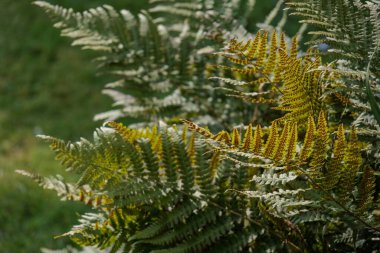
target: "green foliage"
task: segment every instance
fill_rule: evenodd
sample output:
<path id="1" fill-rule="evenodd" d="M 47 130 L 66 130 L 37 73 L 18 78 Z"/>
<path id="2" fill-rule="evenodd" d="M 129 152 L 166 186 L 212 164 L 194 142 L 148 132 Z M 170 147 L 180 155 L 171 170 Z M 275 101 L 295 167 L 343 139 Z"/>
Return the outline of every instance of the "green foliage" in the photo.
<path id="1" fill-rule="evenodd" d="M 171 1 L 154 2 L 148 12 L 142 12 L 136 16 L 125 10 L 117 11 L 112 7 L 107 5 L 84 12 L 75 12 L 71 9 L 55 6 L 45 2 L 39 1 L 34 2 L 44 9 L 56 22 L 55 26 L 62 30 L 62 35 L 71 38 L 74 45 L 98 52 L 97 62 L 110 74 L 118 79 L 107 85 L 104 93 L 108 95 L 115 101 L 115 105 L 122 108 L 97 115 L 95 119 L 112 120 L 126 116 L 136 122 L 158 122 L 159 118 L 170 122 L 177 121 L 179 117 L 186 118 L 199 116 L 207 123 L 231 123 L 233 119 L 225 117 L 219 118 L 224 110 L 223 106 L 228 98 L 216 95 L 211 86 L 201 85 L 211 74 L 206 62 L 211 60 L 203 53 L 212 51 L 210 36 L 200 36 L 206 23 L 218 24 L 219 19 L 226 23 L 232 22 L 236 26 L 234 17 L 239 15 L 239 11 L 230 17 L 219 18 L 215 15 L 207 16 L 214 4 L 223 10 L 228 7 L 228 3 L 217 1 L 212 4 L 208 3 L 204 5 L 187 1 L 173 5 Z M 160 12 L 171 13 L 170 18 L 157 19 L 153 16 Z M 186 18 L 195 16 L 196 12 L 199 17 L 189 23 Z M 211 97 L 211 101 L 200 99 L 199 96 Z M 224 34 L 220 30 L 209 33 Z M 238 1 L 240 6 L 246 1 Z M 220 103 L 220 107 L 214 105 Z"/>
<path id="2" fill-rule="evenodd" d="M 380 62 L 379 46 L 380 38 L 379 30 L 380 24 L 380 7 L 377 1 L 362 1 L 358 0 L 350 1 L 346 0 L 332 1 L 317 1 L 311 0 L 305 1 L 291 0 L 286 2 L 293 15 L 300 16 L 302 22 L 308 24 L 312 27 L 310 33 L 314 38 L 307 43 L 313 46 L 326 48 L 321 52 L 331 61 L 338 58 L 334 72 L 341 77 L 344 81 L 328 83 L 325 96 L 333 100 L 330 103 L 334 110 L 337 118 L 344 118 L 350 122 L 354 121 L 354 125 L 361 125 L 366 135 L 377 138 L 378 136 L 380 123 L 379 104 L 379 90 L 378 85 Z M 346 109 L 342 110 L 342 104 Z M 376 146 L 378 146 L 378 140 L 376 140 Z"/>
<path id="3" fill-rule="evenodd" d="M 375 165 L 379 163 L 378 137 L 368 141 L 368 136 L 377 133 L 376 124 L 366 124 L 340 110 L 332 96 L 345 103 L 348 111 L 376 117 L 368 108 L 376 108 L 376 98 L 373 91 L 378 89 L 376 50 L 364 34 L 359 42 L 362 48 L 351 50 L 339 36 L 347 36 L 352 39 L 353 33 L 367 31 L 371 38 L 378 35 L 377 4 L 369 2 L 365 5 L 357 1 L 289 1 L 290 9 L 307 19 L 304 23 L 317 25 L 326 30 L 313 33 L 329 38 L 325 41 L 335 47 L 334 54 L 324 55 L 312 48 L 303 53 L 297 50 L 297 36 L 289 40 L 282 31 L 286 12 L 275 27 L 269 25 L 280 12 L 282 1 L 277 5 L 262 26 L 268 29 L 239 40 L 229 36 L 235 32 L 241 37 L 248 34 L 238 34 L 250 10 L 240 7 L 253 5 L 253 1 L 211 1 L 152 1 L 151 13 L 143 12 L 136 17 L 125 11 L 116 12 L 112 7 L 106 6 L 80 13 L 38 1 L 37 3 L 58 20 L 56 26 L 62 29 L 64 35 L 71 37 L 76 45 L 105 53 L 100 62 L 109 67 L 115 65 L 128 72 L 122 81 L 131 91 L 116 101 L 125 103 L 127 110 L 139 108 L 147 118 L 147 123 L 158 121 L 175 122 L 177 117 L 186 117 L 184 128 L 169 127 L 163 122 L 158 127 L 132 128 L 113 122 L 95 132 L 93 141 L 68 142 L 52 137 L 42 136 L 50 145 L 63 167 L 78 174 L 80 178 L 75 185 L 66 183 L 60 178 L 46 178 L 26 172 L 19 172 L 31 177 L 45 188 L 52 189 L 65 198 L 84 202 L 93 208 L 93 212 L 82 215 L 78 224 L 65 234 L 80 245 L 127 252 L 348 252 L 376 250 L 379 246 L 375 239 L 379 233 L 376 179 Z M 200 97 L 198 87 L 211 74 L 205 56 L 194 53 L 207 47 L 212 53 L 217 46 L 203 37 L 207 32 L 220 32 L 223 40 L 229 41 L 223 51 L 216 54 L 215 64 L 221 89 L 231 94 L 215 96 L 210 88 Z M 215 118 L 208 125 L 229 125 L 244 121 L 242 113 L 231 103 L 236 97 L 248 103 L 250 122 L 255 121 L 268 109 L 260 104 L 275 104 L 271 109 L 279 112 L 270 116 L 270 126 L 242 126 L 216 133 L 193 122 L 206 116 Z M 143 86 L 129 78 L 133 75 L 140 81 L 135 64 L 139 64 L 146 77 L 158 70 L 162 79 L 146 78 Z M 166 99 L 174 95 L 179 102 L 175 111 L 168 110 L 159 98 Z M 222 114 L 215 114 L 223 103 L 229 103 L 229 109 Z M 156 89 L 162 80 L 168 84 L 167 89 Z M 362 18 L 352 23 L 346 18 L 355 15 Z M 182 51 L 185 40 L 191 50 Z M 137 96 L 134 92 L 144 91 L 144 97 Z M 360 88 L 367 87 L 367 93 L 360 92 Z M 343 63 L 336 57 L 348 58 Z M 211 102 L 211 109 L 202 110 Z M 195 133 L 188 137 L 187 129 Z M 334 58 L 337 62 L 323 63 Z M 185 16 L 186 23 L 179 22 Z"/>
<path id="4" fill-rule="evenodd" d="M 57 157 L 66 168 L 82 175 L 77 184 L 79 188 L 74 188 L 58 178 L 45 178 L 24 172 L 19 172 L 30 176 L 45 188 L 52 189 L 69 199 L 83 201 L 92 206 L 96 212 L 83 215 L 80 220 L 80 224 L 74 227 L 72 231 L 65 234 L 79 244 L 103 248 L 113 246 L 113 251 L 122 246 L 124 251 L 141 252 L 198 252 L 212 250 L 216 252 L 235 252 L 239 250 L 247 251 L 251 246 L 258 250 L 264 250 L 266 243 L 261 243 L 274 235 L 278 241 L 276 248 L 282 248 L 279 243 L 284 236 L 279 233 L 265 230 L 265 222 L 260 222 L 254 218 L 258 214 L 251 202 L 233 192 L 226 193 L 225 190 L 237 186 L 243 187 L 249 183 L 249 176 L 240 173 L 239 168 L 226 161 L 222 161 L 198 141 L 194 143 L 182 137 L 173 129 L 154 129 L 134 130 L 115 123 L 109 123 L 114 130 L 107 128 L 96 131 L 93 143 L 83 139 L 75 143 L 67 143 L 54 138 L 42 137 L 49 142 Z M 89 184 L 92 190 L 81 188 L 83 184 Z"/>

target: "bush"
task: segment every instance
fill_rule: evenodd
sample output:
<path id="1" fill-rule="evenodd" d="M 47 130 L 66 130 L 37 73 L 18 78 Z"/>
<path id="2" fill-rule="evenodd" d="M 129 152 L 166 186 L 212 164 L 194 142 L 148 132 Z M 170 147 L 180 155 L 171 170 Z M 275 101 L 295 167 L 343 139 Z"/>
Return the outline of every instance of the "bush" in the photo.
<path id="1" fill-rule="evenodd" d="M 379 78 L 380 6 L 377 2 L 345 1 L 287 1 L 287 10 L 301 18 L 301 23 L 312 25 L 307 31 L 312 35 L 307 44 L 312 46 L 304 52 L 299 49 L 299 41 L 307 28 L 302 24 L 296 36 L 289 38 L 282 30 L 288 16 L 280 0 L 254 35 L 247 30 L 255 1 L 152 1 L 149 9 L 136 16 L 125 10 L 119 11 L 108 5 L 84 12 L 77 12 L 40 1 L 36 2 L 56 21 L 55 26 L 62 29 L 62 34 L 73 39 L 73 44 L 98 52 L 100 66 L 117 79 L 106 86 L 104 92 L 114 98 L 117 108 L 97 117 L 109 120 L 124 118 L 133 123 L 128 127 L 112 121 L 96 131 L 93 140 L 82 139 L 77 142 L 69 142 L 53 137 L 43 136 L 65 168 L 81 176 L 75 185 L 59 177 L 42 177 L 37 174 L 21 171 L 44 187 L 55 190 L 63 199 L 83 202 L 92 207 L 93 211 L 82 215 L 78 224 L 65 234 L 80 245 L 127 252 L 332 252 L 375 251 L 379 246 L 376 240 L 379 234 L 376 173 L 379 156 Z"/>

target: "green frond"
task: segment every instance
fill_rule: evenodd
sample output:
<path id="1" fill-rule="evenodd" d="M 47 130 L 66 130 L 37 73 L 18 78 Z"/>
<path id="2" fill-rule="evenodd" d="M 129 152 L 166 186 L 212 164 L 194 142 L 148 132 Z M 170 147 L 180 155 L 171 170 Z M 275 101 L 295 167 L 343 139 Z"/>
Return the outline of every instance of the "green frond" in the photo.
<path id="1" fill-rule="evenodd" d="M 283 185 L 289 182 L 294 181 L 297 177 L 297 175 L 292 172 L 287 172 L 289 173 L 275 174 L 270 174 L 270 173 L 259 175 L 261 176 L 254 175 L 252 179 L 252 181 L 262 185 L 279 185 L 283 184 Z"/>
<path id="2" fill-rule="evenodd" d="M 208 196 L 215 195 L 217 188 L 213 183 L 217 169 L 219 165 L 219 157 L 217 154 L 213 154 L 210 158 L 205 155 L 206 149 L 203 145 L 205 144 L 198 144 L 196 150 L 196 179 L 197 185 L 199 185 L 199 190 L 203 195 Z M 208 163 L 207 158 L 211 159 Z"/>
<path id="3" fill-rule="evenodd" d="M 81 12 L 55 5 L 42 1 L 34 2 L 53 18 L 56 28 L 61 30 L 62 35 L 71 38 L 72 44 L 88 50 L 96 51 L 97 55 L 96 59 L 104 73 L 112 76 L 114 80 L 105 86 L 103 93 L 112 99 L 116 108 L 96 115 L 95 120 L 112 121 L 121 118 L 128 118 L 137 123 L 146 124 L 153 123 L 157 124 L 160 119 L 168 123 L 178 123 L 180 118 L 187 118 L 198 119 L 207 115 L 212 124 L 233 126 L 248 113 L 240 109 L 241 105 L 230 103 L 233 99 L 222 94 L 214 97 L 214 91 L 211 86 L 204 86 L 204 81 L 211 76 L 211 66 L 220 63 L 220 57 L 212 59 L 206 54 L 200 52 L 214 52 L 216 47 L 221 46 L 220 42 L 231 38 L 231 32 L 244 29 L 239 22 L 246 23 L 253 10 L 254 0 L 239 0 L 233 3 L 225 0 L 219 1 L 212 0 L 206 4 L 201 1 L 188 1 L 174 2 L 170 0 L 149 1 L 147 11 L 142 11 L 136 15 L 126 10 L 117 10 L 110 6 L 106 5 Z M 240 44 L 239 48 L 248 50 L 249 43 Z M 235 117 L 219 117 L 219 115 L 228 115 L 234 111 Z M 225 108 L 225 104 L 234 105 L 229 108 Z M 229 78 L 230 74 L 226 74 L 224 78 Z M 225 15 L 218 15 L 219 11 Z"/>
<path id="4" fill-rule="evenodd" d="M 176 139 L 173 146 L 176 159 L 177 172 L 178 171 L 179 172 L 183 189 L 185 192 L 190 193 L 194 191 L 195 179 L 194 171 L 192 167 L 191 166 L 191 161 L 186 151 L 186 147 L 184 143 L 178 138 L 176 138 Z"/>
<path id="5" fill-rule="evenodd" d="M 144 229 L 138 232 L 134 235 L 129 238 L 129 241 L 133 241 L 151 238 L 157 236 L 164 231 L 169 227 L 175 226 L 181 223 L 185 219 L 191 216 L 194 210 L 198 208 L 194 202 L 189 201 L 184 203 L 179 203 L 177 207 L 170 213 L 170 215 L 164 213 L 162 218 L 153 223 Z"/>
<path id="6" fill-rule="evenodd" d="M 379 26 L 380 22 L 378 18 L 380 12 L 380 8 L 378 4 L 371 2 L 363 3 L 363 1 L 357 0 L 328 1 L 329 4 L 322 4 L 316 5 L 314 0 L 307 0 L 300 3 L 296 0 L 292 0 L 285 3 L 290 7 L 291 15 L 295 15 L 301 17 L 301 22 L 309 24 L 312 28 L 310 33 L 317 36 L 311 42 L 312 44 L 325 43 L 330 47 L 326 52 L 332 54 L 337 53 L 341 57 L 347 57 L 351 58 L 350 55 L 357 55 L 359 60 L 363 62 L 367 61 L 370 54 L 374 49 L 379 38 Z"/>

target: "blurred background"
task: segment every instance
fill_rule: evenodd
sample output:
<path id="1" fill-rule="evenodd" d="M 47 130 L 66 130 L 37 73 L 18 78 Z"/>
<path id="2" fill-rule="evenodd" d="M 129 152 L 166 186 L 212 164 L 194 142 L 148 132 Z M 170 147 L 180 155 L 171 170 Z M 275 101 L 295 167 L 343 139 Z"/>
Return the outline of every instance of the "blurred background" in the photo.
<path id="1" fill-rule="evenodd" d="M 93 54 L 70 46 L 70 41 L 59 36 L 59 31 L 52 27 L 52 22 L 43 11 L 32 5 L 30 0 L 0 0 L 0 6 L 0 252 L 6 253 L 29 252 L 40 252 L 41 247 L 59 249 L 70 243 L 67 239 L 54 239 L 54 236 L 64 233 L 75 223 L 78 213 L 84 212 L 87 208 L 77 203 L 61 202 L 54 192 L 45 191 L 30 180 L 16 174 L 15 169 L 26 169 L 46 176 L 58 174 L 71 177 L 62 170 L 46 144 L 42 143 L 35 138 L 35 134 L 44 134 L 66 139 L 74 140 L 80 137 L 91 137 L 93 130 L 101 125 L 101 122 L 93 122 L 93 116 L 110 108 L 112 101 L 100 93 L 107 79 L 96 74 L 96 64 L 91 61 Z M 50 0 L 49 2 L 79 10 L 83 10 L 103 4 L 110 4 L 119 9 L 124 8 L 136 13 L 147 6 L 147 0 Z M 257 1 L 255 15 L 252 19 L 252 24 L 263 19 L 265 14 L 269 12 L 277 1 Z"/>

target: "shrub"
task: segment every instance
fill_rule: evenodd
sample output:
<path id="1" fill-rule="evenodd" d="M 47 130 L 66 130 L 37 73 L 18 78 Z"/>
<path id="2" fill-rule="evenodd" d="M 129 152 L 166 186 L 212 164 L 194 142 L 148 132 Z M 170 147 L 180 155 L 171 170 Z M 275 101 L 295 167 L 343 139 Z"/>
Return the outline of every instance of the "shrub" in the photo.
<path id="1" fill-rule="evenodd" d="M 95 132 L 93 141 L 82 139 L 77 142 L 68 142 L 53 137 L 41 136 L 56 153 L 63 166 L 81 176 L 76 184 L 66 182 L 61 178 L 46 178 L 26 172 L 22 173 L 33 178 L 46 188 L 56 190 L 63 199 L 81 201 L 93 207 L 94 212 L 84 214 L 74 228 L 65 234 L 80 245 L 126 252 L 325 252 L 375 251 L 380 245 L 376 240 L 379 234 L 376 176 L 379 159 L 379 48 L 380 37 L 379 4 L 375 2 L 348 1 L 286 1 L 291 15 L 301 16 L 301 22 L 311 25 L 308 31 L 314 37 L 306 43 L 312 47 L 305 52 L 299 50 L 298 40 L 306 28 L 302 25 L 298 34 L 290 40 L 282 30 L 287 17 L 279 2 L 254 36 L 243 27 L 255 1 L 152 1 L 152 7 L 136 17 L 125 11 L 117 11 L 108 5 L 81 13 L 42 2 L 35 2 L 52 15 L 64 35 L 72 38 L 74 45 L 101 52 L 100 64 L 121 79 L 107 86 L 106 93 L 112 96 L 121 108 L 101 116 L 111 121 L 127 116 L 140 123 L 128 127 L 112 121 Z M 178 123 L 184 118 L 182 126 L 170 125 Z M 211 85 L 207 79 L 217 81 Z"/>

